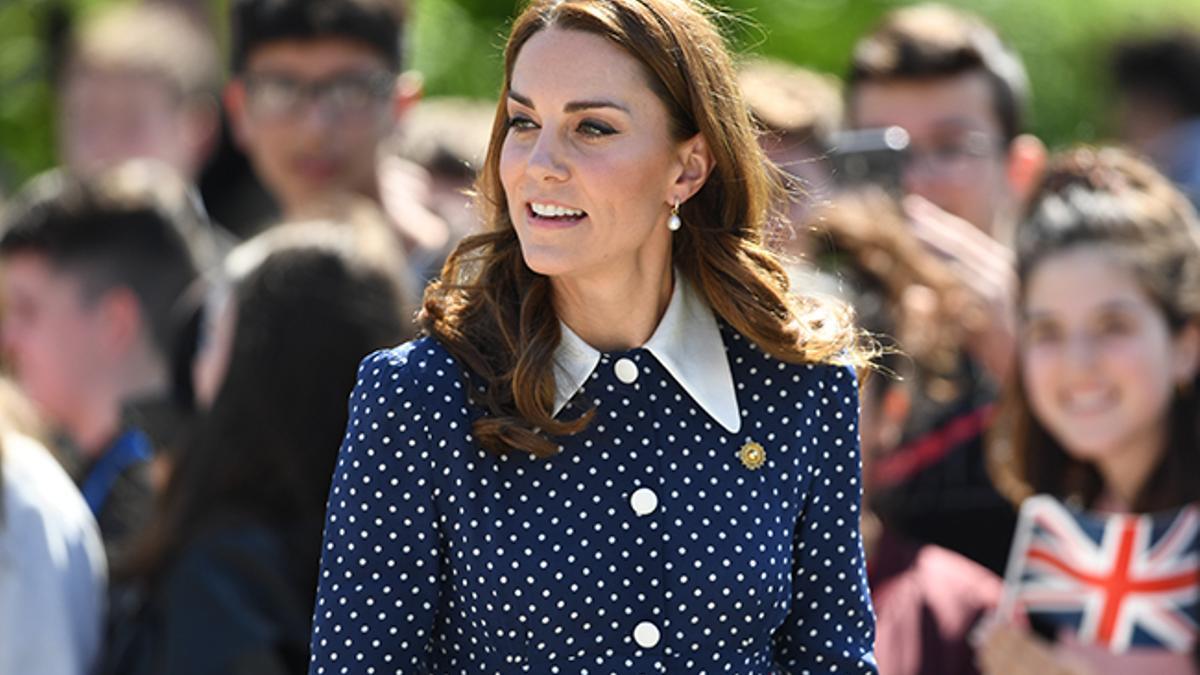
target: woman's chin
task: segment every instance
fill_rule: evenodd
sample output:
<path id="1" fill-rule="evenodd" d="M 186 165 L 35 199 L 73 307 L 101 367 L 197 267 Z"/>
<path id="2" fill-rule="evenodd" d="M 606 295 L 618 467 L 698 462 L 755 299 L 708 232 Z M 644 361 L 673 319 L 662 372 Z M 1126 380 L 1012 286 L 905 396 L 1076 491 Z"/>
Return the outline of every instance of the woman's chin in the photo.
<path id="1" fill-rule="evenodd" d="M 568 252 L 549 247 L 539 246 L 526 246 L 522 245 L 523 258 L 526 265 L 531 271 L 544 276 L 554 277 L 568 275 L 579 267 L 577 257 Z"/>

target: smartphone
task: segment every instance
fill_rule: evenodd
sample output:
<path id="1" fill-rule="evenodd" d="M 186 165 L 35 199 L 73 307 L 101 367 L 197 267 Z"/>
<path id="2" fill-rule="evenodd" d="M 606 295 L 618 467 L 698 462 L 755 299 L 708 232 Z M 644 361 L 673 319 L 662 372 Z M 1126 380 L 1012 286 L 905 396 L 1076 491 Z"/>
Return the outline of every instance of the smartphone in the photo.
<path id="1" fill-rule="evenodd" d="M 878 185 L 894 195 L 902 194 L 902 178 L 904 166 L 910 143 L 909 133 L 899 125 L 889 127 L 852 130 L 837 132 L 833 135 L 830 157 L 835 183 L 842 188 L 851 188 L 864 185 Z"/>

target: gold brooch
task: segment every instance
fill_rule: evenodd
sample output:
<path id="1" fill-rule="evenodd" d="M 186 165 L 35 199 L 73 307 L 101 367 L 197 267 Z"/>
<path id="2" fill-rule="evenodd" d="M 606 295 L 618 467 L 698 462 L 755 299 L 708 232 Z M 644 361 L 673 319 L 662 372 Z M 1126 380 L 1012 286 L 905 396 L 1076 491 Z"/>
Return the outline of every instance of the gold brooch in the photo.
<path id="1" fill-rule="evenodd" d="M 739 458 L 743 465 L 749 469 L 756 470 L 760 468 L 765 464 L 766 458 L 766 452 L 762 445 L 753 441 L 747 441 L 741 448 L 738 453 Z"/>

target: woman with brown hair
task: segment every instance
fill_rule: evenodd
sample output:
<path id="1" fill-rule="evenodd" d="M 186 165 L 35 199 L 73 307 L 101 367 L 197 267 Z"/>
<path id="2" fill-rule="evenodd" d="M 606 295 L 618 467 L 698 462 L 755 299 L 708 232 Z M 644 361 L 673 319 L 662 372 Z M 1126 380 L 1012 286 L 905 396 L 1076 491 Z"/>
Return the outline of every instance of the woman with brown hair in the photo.
<path id="1" fill-rule="evenodd" d="M 477 186 L 488 231 L 462 242 L 426 295 L 422 320 L 427 337 L 363 361 L 329 502 L 309 672 L 757 673 L 876 672 L 871 651 L 873 625 L 858 534 L 860 492 L 855 371 L 864 356 L 842 311 L 788 295 L 785 271 L 761 243 L 781 182 L 759 149 L 724 46 L 705 6 L 689 0 L 547 0 L 532 2 L 515 21 L 506 50 L 506 76 L 486 164 Z"/>

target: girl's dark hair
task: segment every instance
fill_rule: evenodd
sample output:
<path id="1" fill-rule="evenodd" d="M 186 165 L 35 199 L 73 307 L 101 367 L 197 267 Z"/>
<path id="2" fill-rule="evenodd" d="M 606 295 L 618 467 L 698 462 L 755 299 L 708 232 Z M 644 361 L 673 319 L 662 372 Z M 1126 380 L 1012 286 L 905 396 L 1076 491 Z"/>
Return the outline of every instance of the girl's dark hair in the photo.
<path id="1" fill-rule="evenodd" d="M 229 256 L 236 321 L 227 373 L 210 410 L 201 418 L 194 437 L 173 469 L 156 518 L 122 576 L 155 576 L 213 515 L 235 513 L 295 535 L 288 539 L 300 545 L 297 564 L 315 579 L 327 489 L 347 420 L 347 403 L 359 361 L 371 351 L 405 341 L 412 333 L 402 269 L 391 256 L 378 254 L 379 240 L 368 239 L 349 225 L 307 224 L 282 226 L 244 244 Z"/>
<path id="2" fill-rule="evenodd" d="M 1161 311 L 1173 333 L 1200 321 L 1200 225 L 1188 200 L 1150 165 L 1119 149 L 1079 147 L 1057 155 L 1052 161 L 1016 237 L 1017 270 L 1021 289 L 1020 306 L 1030 277 L 1042 261 L 1079 246 L 1104 246 L 1137 279 L 1144 293 Z M 1091 505 L 1103 489 L 1101 476 L 1093 465 L 1072 458 L 1033 413 L 1025 393 L 1019 355 L 991 442 L 991 463 L 999 488 L 1016 501 L 1036 492 L 1080 499 L 1084 505 Z M 1170 405 L 1167 445 L 1163 457 L 1142 486 L 1132 506 L 1138 513 L 1164 509 L 1200 499 L 1200 403 L 1194 381 L 1178 390 Z"/>
<path id="3" fill-rule="evenodd" d="M 571 422 L 556 421 L 551 413 L 554 391 L 553 355 L 561 337 L 549 277 L 532 272 L 524 262 L 499 175 L 499 159 L 507 131 L 506 101 L 516 58 L 529 38 L 550 27 L 599 35 L 617 45 L 643 66 L 651 88 L 668 112 L 673 140 L 682 141 L 702 133 L 713 154 L 714 168 L 705 185 L 680 210 L 686 226 L 672 237 L 672 263 L 724 321 L 775 358 L 799 364 L 843 360 L 862 365 L 867 361 L 845 307 L 813 298 L 790 297 L 785 269 L 764 244 L 763 232 L 785 200 L 783 178 L 759 147 L 751 118 L 738 90 L 732 60 L 705 4 L 696 0 L 535 0 L 515 19 L 505 51 L 505 75 L 486 160 L 476 185 L 487 232 L 466 238 L 449 257 L 441 275 L 426 291 L 421 321 L 424 329 L 437 338 L 470 371 L 476 403 L 489 413 L 474 423 L 474 435 L 483 448 L 500 453 L 515 450 L 547 457 L 558 449 L 549 436 L 580 432 L 590 423 L 591 413 Z"/>

